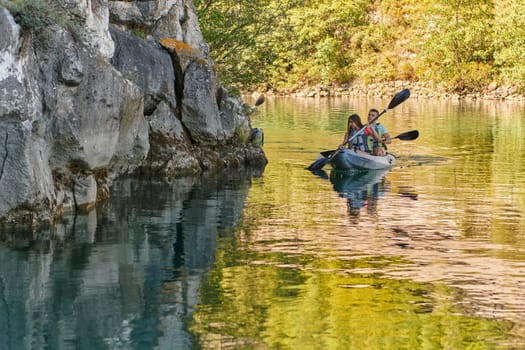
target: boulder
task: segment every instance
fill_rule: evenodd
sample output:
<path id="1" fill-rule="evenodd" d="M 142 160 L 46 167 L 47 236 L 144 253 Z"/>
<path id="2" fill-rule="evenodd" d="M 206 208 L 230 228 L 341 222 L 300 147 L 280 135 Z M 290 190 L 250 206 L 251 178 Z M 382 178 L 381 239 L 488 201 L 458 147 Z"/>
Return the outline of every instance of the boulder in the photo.
<path id="1" fill-rule="evenodd" d="M 115 53 L 109 62 L 122 73 L 125 78 L 131 81 L 143 90 L 144 104 L 144 112 L 147 116 L 152 113 L 160 102 L 164 102 L 173 108 L 177 106 L 174 89 L 176 84 L 172 62 L 169 54 L 158 46 L 153 43 L 146 42 L 128 32 L 122 31 L 116 28 L 112 27 L 110 31 L 116 47 Z"/>

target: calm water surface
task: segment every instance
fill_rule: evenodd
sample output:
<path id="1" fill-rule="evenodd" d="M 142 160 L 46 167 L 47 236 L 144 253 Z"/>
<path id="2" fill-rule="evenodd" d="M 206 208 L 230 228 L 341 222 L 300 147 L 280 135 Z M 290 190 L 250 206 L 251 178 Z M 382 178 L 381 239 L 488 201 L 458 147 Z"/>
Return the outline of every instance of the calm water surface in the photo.
<path id="1" fill-rule="evenodd" d="M 431 101 L 411 99 L 380 117 L 392 136 L 417 128 L 421 136 L 415 141 L 394 140 L 388 149 L 398 157 L 398 164 L 390 171 L 344 174 L 329 171 L 313 174 L 303 169 L 323 150 L 335 148 L 343 136 L 347 116 L 355 111 L 364 117 L 369 107 L 384 108 L 390 100 L 345 99 L 269 99 L 252 118 L 253 126 L 264 128 L 268 165 L 263 174 L 249 172 L 205 179 L 180 179 L 169 181 L 123 179 L 114 186 L 112 201 L 84 215 L 69 218 L 55 228 L 34 233 L 2 231 L 0 247 L 0 349 L 456 349 L 525 349 L 525 116 L 525 105 L 516 103 L 468 103 Z"/>

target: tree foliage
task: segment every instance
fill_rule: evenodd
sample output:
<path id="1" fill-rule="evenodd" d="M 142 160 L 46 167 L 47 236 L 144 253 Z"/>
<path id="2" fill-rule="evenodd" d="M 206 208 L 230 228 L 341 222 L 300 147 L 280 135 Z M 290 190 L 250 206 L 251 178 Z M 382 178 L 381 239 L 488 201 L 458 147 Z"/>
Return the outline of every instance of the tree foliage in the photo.
<path id="1" fill-rule="evenodd" d="M 227 83 L 248 85 L 266 83 L 268 87 L 277 88 L 303 84 L 388 81 L 392 80 L 429 81 L 446 86 L 454 91 L 467 91 L 478 90 L 493 81 L 521 86 L 525 80 L 525 0 L 365 0 L 338 0 L 298 1 L 254 0 L 249 2 L 241 0 L 197 0 L 196 4 L 201 26 L 223 78 Z"/>
<path id="2" fill-rule="evenodd" d="M 495 52 L 494 56 L 495 62 L 495 67 L 501 74 L 501 79 L 513 85 L 515 85 L 523 89 L 525 85 L 525 1 L 521 0 L 504 0 L 497 2 L 495 19 L 496 35 L 494 35 L 494 46 Z"/>
<path id="3" fill-rule="evenodd" d="M 252 84 L 267 81 L 271 75 L 268 70 L 279 57 L 279 53 L 284 53 L 290 50 L 291 41 L 287 38 L 281 38 L 281 32 L 286 30 L 286 12 L 289 7 L 299 6 L 292 0 L 278 1 L 268 0 L 253 0 L 249 1 L 235 0 L 196 0 L 195 3 L 203 34 L 210 46 L 210 51 L 219 69 L 220 76 L 223 81 L 230 84 L 235 83 Z"/>
<path id="4" fill-rule="evenodd" d="M 491 80 L 491 68 L 494 58 L 494 48 L 492 39 L 493 33 L 493 4 L 491 0 L 442 0 L 434 2 L 433 7 L 421 17 L 426 25 L 421 31 L 428 38 L 422 46 L 420 53 L 422 58 L 421 62 L 426 69 L 420 73 L 422 78 L 442 81 L 455 90 L 475 90 L 480 88 L 483 82 Z"/>

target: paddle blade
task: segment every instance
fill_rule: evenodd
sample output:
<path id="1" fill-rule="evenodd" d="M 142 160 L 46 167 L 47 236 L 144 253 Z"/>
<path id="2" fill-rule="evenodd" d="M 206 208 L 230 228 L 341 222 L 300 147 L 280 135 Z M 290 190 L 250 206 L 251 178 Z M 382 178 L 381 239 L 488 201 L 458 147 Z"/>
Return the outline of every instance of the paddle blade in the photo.
<path id="1" fill-rule="evenodd" d="M 397 138 L 401 140 L 414 140 L 418 138 L 419 134 L 418 130 L 414 130 L 410 131 L 400 134 L 394 138 Z"/>
<path id="2" fill-rule="evenodd" d="M 323 179 L 327 179 L 329 178 L 327 173 L 323 170 L 313 170 L 312 173 L 317 176 Z"/>
<path id="3" fill-rule="evenodd" d="M 324 157 L 318 159 L 314 162 L 308 167 L 306 169 L 314 172 L 317 171 L 321 170 L 330 160 L 330 158 L 328 157 Z"/>
<path id="4" fill-rule="evenodd" d="M 265 96 L 262 94 L 261 94 L 256 101 L 254 105 L 254 107 L 256 107 L 260 105 L 265 102 Z"/>
<path id="5" fill-rule="evenodd" d="M 337 150 L 327 150 L 329 151 L 323 151 L 319 153 L 324 157 L 329 157 Z"/>
<path id="6" fill-rule="evenodd" d="M 389 104 L 387 108 L 388 109 L 392 109 L 394 108 L 405 101 L 410 97 L 410 93 L 409 89 L 404 89 L 395 95 Z"/>

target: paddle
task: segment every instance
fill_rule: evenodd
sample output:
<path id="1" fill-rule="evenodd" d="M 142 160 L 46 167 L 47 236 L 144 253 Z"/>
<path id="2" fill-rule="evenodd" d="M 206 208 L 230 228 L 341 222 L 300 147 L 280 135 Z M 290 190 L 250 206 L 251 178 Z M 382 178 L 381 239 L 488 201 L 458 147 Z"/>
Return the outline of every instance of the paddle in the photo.
<path id="1" fill-rule="evenodd" d="M 255 102 L 256 103 L 252 106 L 244 105 L 245 109 L 245 111 L 248 116 L 256 111 L 258 106 L 262 105 L 265 101 L 265 97 L 262 93 Z"/>
<path id="2" fill-rule="evenodd" d="M 258 107 L 260 105 L 265 102 L 265 96 L 262 94 L 261 94 L 256 101 L 253 107 L 252 108 Z"/>
<path id="3" fill-rule="evenodd" d="M 342 145 L 343 146 L 352 141 L 356 137 L 360 134 L 369 126 L 375 122 L 378 118 L 389 110 L 394 108 L 403 102 L 407 100 L 410 96 L 410 92 L 408 89 L 404 89 L 395 95 L 390 102 L 387 108 L 386 108 L 374 118 L 366 124 L 357 132 Z M 318 159 L 310 165 L 307 169 L 313 171 L 319 170 L 323 168 L 335 155 L 339 153 L 340 149 L 338 149 L 329 156 Z"/>
<path id="4" fill-rule="evenodd" d="M 392 140 L 397 139 L 401 140 L 406 141 L 414 140 L 418 138 L 419 134 L 418 130 L 414 130 L 406 132 L 405 132 L 398 135 L 389 139 Z M 329 151 L 324 151 L 319 153 L 324 157 L 329 157 L 332 153 L 336 151 L 337 150 L 327 150 Z"/>
<path id="5" fill-rule="evenodd" d="M 398 135 L 392 138 L 389 139 L 391 140 L 395 139 L 406 140 L 414 140 L 418 138 L 419 134 L 418 130 L 414 130 L 406 132 L 405 132 Z"/>

